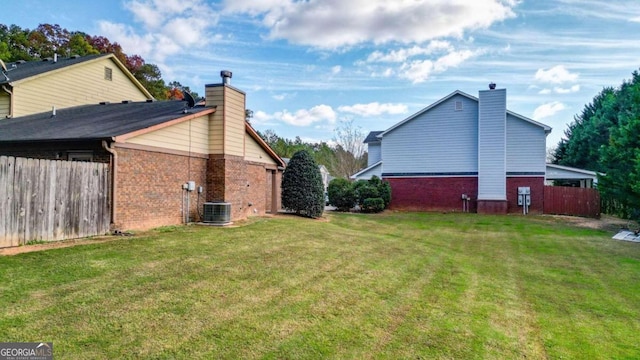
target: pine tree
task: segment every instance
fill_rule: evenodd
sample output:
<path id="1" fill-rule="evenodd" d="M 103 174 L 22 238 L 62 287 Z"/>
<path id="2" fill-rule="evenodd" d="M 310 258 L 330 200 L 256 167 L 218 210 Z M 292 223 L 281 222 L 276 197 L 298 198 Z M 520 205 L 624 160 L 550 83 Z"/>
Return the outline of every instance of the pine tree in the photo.
<path id="1" fill-rule="evenodd" d="M 301 150 L 294 154 L 283 174 L 282 187 L 282 204 L 283 208 L 294 211 L 298 214 L 309 217 L 314 218 L 321 216 L 324 209 L 324 189 L 320 172 L 317 164 L 309 152 L 305 150 Z"/>

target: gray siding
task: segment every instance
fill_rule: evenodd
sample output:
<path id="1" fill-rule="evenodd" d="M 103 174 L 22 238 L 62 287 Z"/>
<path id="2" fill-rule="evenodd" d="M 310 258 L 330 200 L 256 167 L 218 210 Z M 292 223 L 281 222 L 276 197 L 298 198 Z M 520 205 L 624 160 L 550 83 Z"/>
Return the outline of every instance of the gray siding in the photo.
<path id="1" fill-rule="evenodd" d="M 382 159 L 384 159 L 384 174 L 441 174 L 474 173 L 478 171 L 478 158 L 477 154 L 478 138 L 477 125 L 478 107 L 477 102 L 461 95 L 455 95 L 389 132 L 383 135 Z M 455 107 L 456 100 L 462 102 L 462 110 L 456 112 Z"/>
<path id="2" fill-rule="evenodd" d="M 545 173 L 546 167 L 546 135 L 543 128 L 513 116 L 507 114 L 507 175 L 514 175 L 529 176 L 534 175 L 541 176 Z"/>
<path id="3" fill-rule="evenodd" d="M 368 161 L 367 166 L 370 166 L 380 161 L 382 157 L 381 150 L 381 144 L 382 143 L 379 142 L 375 143 L 368 143 Z"/>
<path id="4" fill-rule="evenodd" d="M 382 164 L 379 164 L 379 165 L 367 170 L 360 174 L 356 177 L 353 178 L 356 180 L 368 180 L 374 175 L 381 179 L 382 175 Z"/>
<path id="5" fill-rule="evenodd" d="M 483 200 L 506 200 L 506 89 L 499 89 L 495 90 L 479 91 L 478 132 L 478 199 Z"/>

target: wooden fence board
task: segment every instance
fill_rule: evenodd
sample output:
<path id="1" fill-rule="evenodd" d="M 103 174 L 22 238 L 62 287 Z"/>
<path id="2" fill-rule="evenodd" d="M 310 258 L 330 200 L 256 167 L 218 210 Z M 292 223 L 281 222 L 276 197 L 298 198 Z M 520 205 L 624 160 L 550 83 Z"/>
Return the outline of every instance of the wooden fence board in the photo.
<path id="1" fill-rule="evenodd" d="M 569 215 L 596 218 L 600 218 L 600 197 L 597 189 L 587 188 L 560 187 L 552 186 L 545 186 L 544 193 L 544 213 L 549 214 Z"/>
<path id="2" fill-rule="evenodd" d="M 31 159 L 2 156 L 0 160 L 0 247 L 19 246 L 33 240 L 42 240 L 49 241 L 91 236 L 108 233 L 110 222 L 110 207 L 109 190 L 110 186 L 109 169 L 108 164 Z"/>

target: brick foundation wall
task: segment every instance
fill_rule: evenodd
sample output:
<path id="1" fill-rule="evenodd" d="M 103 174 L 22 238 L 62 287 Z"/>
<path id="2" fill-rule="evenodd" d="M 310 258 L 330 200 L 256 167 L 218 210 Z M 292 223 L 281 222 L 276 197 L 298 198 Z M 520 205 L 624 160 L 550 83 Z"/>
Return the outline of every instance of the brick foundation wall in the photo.
<path id="1" fill-rule="evenodd" d="M 518 195 L 518 187 L 525 186 L 530 187 L 531 193 L 531 204 L 529 208 L 529 213 L 539 214 L 543 214 L 544 196 L 544 177 L 508 177 L 506 183 L 507 197 L 508 207 L 507 211 L 510 213 L 522 213 L 522 207 L 517 205 Z"/>
<path id="2" fill-rule="evenodd" d="M 131 229 L 147 229 L 161 226 L 174 225 L 183 223 L 182 209 L 184 192 L 181 186 L 190 180 L 196 181 L 196 187 L 203 186 L 204 190 L 199 202 L 197 190 L 189 193 L 191 220 L 198 221 L 203 201 L 206 197 L 206 173 L 207 163 L 206 159 L 148 151 L 121 148 L 117 148 L 118 162 L 117 166 L 116 215 L 116 228 L 124 230 Z"/>
<path id="3" fill-rule="evenodd" d="M 527 186 L 531 187 L 531 205 L 528 212 L 538 214 L 543 213 L 544 190 L 544 177 L 508 177 L 506 181 L 507 201 L 477 201 L 477 177 L 443 177 L 441 178 L 386 178 L 392 189 L 392 200 L 389 209 L 412 211 L 451 211 L 458 212 L 462 211 L 462 204 L 461 195 L 466 194 L 471 197 L 470 212 L 493 214 L 522 213 L 522 207 L 517 205 L 518 195 L 518 187 Z"/>
<path id="4" fill-rule="evenodd" d="M 475 212 L 477 207 L 476 201 L 477 195 L 478 182 L 476 177 L 435 177 L 433 178 L 388 178 L 384 179 L 390 183 L 392 191 L 392 199 L 389 208 L 394 210 L 427 211 L 447 211 L 462 212 L 463 207 L 462 194 L 465 194 L 471 197 L 470 206 L 470 212 Z"/>
<path id="5" fill-rule="evenodd" d="M 480 214 L 506 214 L 508 210 L 508 202 L 503 200 L 478 200 L 477 205 L 477 212 Z"/>

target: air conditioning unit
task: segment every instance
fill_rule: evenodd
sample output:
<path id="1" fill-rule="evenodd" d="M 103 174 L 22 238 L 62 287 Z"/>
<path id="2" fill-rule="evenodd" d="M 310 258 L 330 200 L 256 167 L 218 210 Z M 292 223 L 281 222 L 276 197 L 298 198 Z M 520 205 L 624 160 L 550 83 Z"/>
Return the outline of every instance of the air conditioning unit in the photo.
<path id="1" fill-rule="evenodd" d="M 221 225 L 229 224 L 231 215 L 231 204 L 222 202 L 207 202 L 202 205 L 204 206 L 203 213 L 203 222 Z"/>

